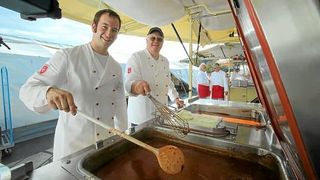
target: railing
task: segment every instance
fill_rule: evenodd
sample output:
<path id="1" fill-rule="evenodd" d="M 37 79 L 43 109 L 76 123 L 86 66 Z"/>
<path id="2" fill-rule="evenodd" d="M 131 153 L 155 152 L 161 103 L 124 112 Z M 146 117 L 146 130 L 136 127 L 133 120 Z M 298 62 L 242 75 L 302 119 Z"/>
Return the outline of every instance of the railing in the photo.
<path id="1" fill-rule="evenodd" d="M 0 150 L 6 149 L 11 147 L 14 145 L 13 130 L 12 122 L 11 109 L 10 96 L 9 83 L 8 72 L 6 67 L 2 67 L 1 69 L 1 73 L 2 101 L 4 117 L 4 127 L 2 131 L 1 132 L 2 144 L 0 144 Z"/>

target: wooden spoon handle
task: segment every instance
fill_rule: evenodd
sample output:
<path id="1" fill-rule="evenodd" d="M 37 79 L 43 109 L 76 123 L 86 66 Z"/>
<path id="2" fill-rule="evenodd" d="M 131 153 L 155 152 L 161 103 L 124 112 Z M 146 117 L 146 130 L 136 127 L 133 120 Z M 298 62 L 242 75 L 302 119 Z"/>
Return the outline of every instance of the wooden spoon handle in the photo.
<path id="1" fill-rule="evenodd" d="M 158 149 L 151 146 L 137 139 L 132 137 L 117 129 L 113 128 L 110 127 L 100 121 L 97 120 L 93 118 L 78 110 L 77 113 L 79 115 L 96 124 L 101 126 L 109 131 L 122 137 L 132 142 L 133 143 L 138 145 L 150 151 L 156 155 L 160 154 Z"/>

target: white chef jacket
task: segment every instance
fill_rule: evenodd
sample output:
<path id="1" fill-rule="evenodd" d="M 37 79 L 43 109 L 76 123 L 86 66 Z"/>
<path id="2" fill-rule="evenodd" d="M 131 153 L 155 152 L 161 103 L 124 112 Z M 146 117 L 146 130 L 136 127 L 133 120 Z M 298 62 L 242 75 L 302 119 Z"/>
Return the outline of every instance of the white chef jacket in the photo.
<path id="1" fill-rule="evenodd" d="M 206 72 L 199 70 L 198 74 L 197 75 L 197 84 L 208 86 L 209 86 L 209 79 L 206 73 Z"/>
<path id="2" fill-rule="evenodd" d="M 49 87 L 54 86 L 64 89 L 72 93 L 75 103 L 79 110 L 101 121 L 107 125 L 122 130 L 127 129 L 127 120 L 125 94 L 123 84 L 121 66 L 109 54 L 105 67 L 102 67 L 97 58 L 94 58 L 93 51 L 89 43 L 88 44 L 77 46 L 73 48 L 64 49 L 57 52 L 44 66 L 40 71 L 32 75 L 20 89 L 20 98 L 30 110 L 40 113 L 45 113 L 50 110 L 46 98 L 46 93 Z M 93 123 L 78 115 L 74 116 L 70 113 L 59 111 L 59 116 L 54 139 L 53 157 L 54 161 L 77 151 L 94 143 L 99 140 L 104 139 L 110 135 L 107 130 Z"/>
<path id="3" fill-rule="evenodd" d="M 151 100 L 146 96 L 139 95 L 137 96 L 131 94 L 131 87 L 132 83 L 140 80 L 144 80 L 148 82 L 151 90 L 150 94 L 163 104 L 168 105 L 168 94 L 172 101 L 179 97 L 177 92 L 171 79 L 169 65 L 169 61 L 164 56 L 160 55 L 159 59 L 155 60 L 145 48 L 145 50 L 139 51 L 133 54 L 128 60 L 126 70 L 127 68 L 125 84 L 125 88 L 129 95 L 128 104 L 128 123 L 140 124 L 151 119 L 155 117 L 155 107 Z"/>
<path id="4" fill-rule="evenodd" d="M 228 87 L 228 82 L 226 77 L 226 73 L 224 71 L 220 70 L 218 72 L 214 71 L 211 73 L 210 80 L 210 87 L 212 87 L 214 85 L 218 85 L 222 87 L 224 87 L 224 91 L 227 92 L 229 88 Z"/>
<path id="5" fill-rule="evenodd" d="M 235 72 L 234 71 L 231 75 L 230 79 L 231 81 L 236 80 L 244 80 L 244 77 L 239 73 Z"/>

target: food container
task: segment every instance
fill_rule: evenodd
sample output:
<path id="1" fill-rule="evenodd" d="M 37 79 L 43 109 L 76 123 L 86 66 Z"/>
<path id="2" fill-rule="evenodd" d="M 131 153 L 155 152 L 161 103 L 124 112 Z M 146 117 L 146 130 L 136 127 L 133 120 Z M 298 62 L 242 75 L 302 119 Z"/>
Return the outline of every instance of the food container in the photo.
<path id="1" fill-rule="evenodd" d="M 172 145 L 176 146 L 182 150 L 185 156 L 185 164 L 182 172 L 176 175 L 169 175 L 163 172 L 159 166 L 156 157 L 150 152 L 132 143 L 115 136 L 104 141 L 104 147 L 98 150 L 92 149 L 64 159 L 63 168 L 70 172 L 75 176 L 84 179 L 137 179 L 288 179 L 288 175 L 280 156 L 273 152 L 259 147 L 237 143 L 236 138 L 215 138 L 209 135 L 200 134 L 191 132 L 185 137 L 176 137 L 172 130 L 158 126 L 154 126 L 151 121 L 142 127 L 138 127 L 132 135 L 138 139 L 157 148 L 167 145 Z"/>

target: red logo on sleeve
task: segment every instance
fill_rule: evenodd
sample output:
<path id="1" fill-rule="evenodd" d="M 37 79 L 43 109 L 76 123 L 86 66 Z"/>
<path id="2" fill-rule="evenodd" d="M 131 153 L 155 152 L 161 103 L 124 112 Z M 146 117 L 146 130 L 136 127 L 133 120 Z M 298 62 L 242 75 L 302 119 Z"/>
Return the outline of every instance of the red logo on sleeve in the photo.
<path id="1" fill-rule="evenodd" d="M 132 69 L 130 66 L 128 69 L 128 74 L 131 73 Z"/>
<path id="2" fill-rule="evenodd" d="M 46 64 L 40 69 L 39 74 L 42 74 L 46 72 L 48 68 L 48 64 Z"/>

